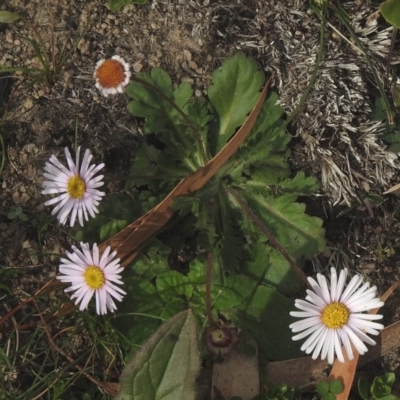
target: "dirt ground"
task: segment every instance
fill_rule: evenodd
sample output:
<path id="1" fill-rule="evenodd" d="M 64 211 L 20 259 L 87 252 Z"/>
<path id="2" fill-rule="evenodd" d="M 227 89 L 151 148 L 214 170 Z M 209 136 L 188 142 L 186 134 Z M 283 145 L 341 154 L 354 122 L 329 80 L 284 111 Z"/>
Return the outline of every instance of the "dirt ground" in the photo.
<path id="1" fill-rule="evenodd" d="M 129 5 L 116 13 L 111 12 L 106 0 L 2 0 L 0 8 L 20 13 L 33 23 L 44 37 L 49 51 L 54 41 L 55 58 L 58 62 L 85 32 L 74 53 L 66 60 L 59 78 L 51 88 L 41 83 L 29 86 L 29 76 L 17 72 L 10 87 L 3 78 L 0 88 L 0 104 L 5 112 L 1 132 L 6 147 L 6 162 L 0 178 L 0 267 L 24 271 L 12 283 L 12 295 L 3 294 L 0 316 L 33 293 L 56 274 L 59 256 L 69 246 L 68 228 L 61 230 L 46 217 L 42 188 L 44 164 L 52 154 L 61 155 L 65 146 L 72 147 L 77 137 L 79 145 L 92 150 L 96 162 L 106 163 L 105 180 L 108 194 L 122 190 L 125 176 L 141 136 L 141 121 L 134 119 L 126 110 L 127 95 L 103 97 L 94 86 L 93 71 L 97 60 L 117 54 L 125 58 L 137 73 L 158 65 L 167 70 L 175 82 L 190 81 L 198 91 L 203 91 L 210 81 L 210 74 L 227 57 L 240 50 L 254 57 L 266 74 L 275 73 L 273 86 L 287 114 L 294 110 L 311 77 L 319 45 L 320 22 L 303 0 L 256 0 L 151 0 L 144 6 Z M 379 94 L 363 55 L 356 51 L 351 39 L 339 20 L 331 12 L 324 42 L 323 62 L 315 84 L 303 109 L 290 126 L 292 154 L 290 161 L 294 171 L 303 171 L 320 179 L 322 189 L 314 196 L 305 200 L 309 213 L 324 219 L 328 249 L 308 266 L 309 271 L 323 271 L 328 265 L 345 266 L 364 272 L 382 292 L 399 279 L 400 205 L 397 194 L 383 195 L 384 191 L 400 181 L 399 160 L 381 139 L 385 122 L 371 120 L 375 99 Z M 391 31 L 367 1 L 341 2 L 351 17 L 354 28 L 368 51 L 388 93 L 393 80 L 385 74 Z M 24 37 L 32 37 L 32 32 L 23 20 L 9 25 L 0 24 L 0 66 L 38 66 L 38 61 Z M 399 371 L 400 355 L 395 351 L 366 368 L 375 371 Z M 385 325 L 398 320 L 399 295 L 394 295 L 385 309 Z M 29 220 L 10 219 L 8 214 L 19 205 Z M 400 62 L 400 51 L 395 44 L 391 62 L 393 71 Z M 372 194 L 381 196 L 372 201 Z"/>

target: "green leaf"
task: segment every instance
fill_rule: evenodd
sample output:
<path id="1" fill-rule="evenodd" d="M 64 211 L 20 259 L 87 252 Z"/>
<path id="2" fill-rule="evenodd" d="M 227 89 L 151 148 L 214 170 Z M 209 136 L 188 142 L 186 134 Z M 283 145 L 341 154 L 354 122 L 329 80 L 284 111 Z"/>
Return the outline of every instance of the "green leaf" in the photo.
<path id="1" fill-rule="evenodd" d="M 160 68 L 154 67 L 150 75 L 145 73 L 139 73 L 134 76 L 142 81 L 140 82 L 132 79 L 131 84 L 127 86 L 126 91 L 133 99 L 128 105 L 128 111 L 135 116 L 146 118 L 143 130 L 145 134 L 154 134 L 157 141 L 163 145 L 160 147 L 170 158 L 189 168 L 190 171 L 194 171 L 200 166 L 194 160 L 198 160 L 197 150 L 197 146 L 193 146 L 194 134 L 191 129 L 188 130 L 188 121 L 173 107 L 172 103 L 182 110 L 188 103 L 193 95 L 193 90 L 191 86 L 188 82 L 183 82 L 174 90 L 171 79 L 167 73 Z"/>
<path id="2" fill-rule="evenodd" d="M 19 216 L 19 219 L 24 222 L 28 221 L 29 218 L 28 217 L 25 213 L 21 213 Z"/>
<path id="3" fill-rule="evenodd" d="M 392 387 L 395 381 L 395 374 L 390 372 L 385 374 L 380 377 L 381 378 L 383 383 L 388 386 L 391 387 Z"/>
<path id="4" fill-rule="evenodd" d="M 340 380 L 336 379 L 335 379 L 331 382 L 330 383 L 330 392 L 336 395 L 342 393 L 343 390 L 343 386 Z"/>
<path id="5" fill-rule="evenodd" d="M 124 6 L 132 3 L 135 4 L 146 4 L 147 2 L 147 0 L 110 0 L 110 7 L 111 11 L 118 11 Z"/>
<path id="6" fill-rule="evenodd" d="M 328 393 L 330 388 L 329 383 L 325 381 L 322 381 L 318 383 L 316 389 L 317 393 L 321 395 L 322 396 Z"/>
<path id="7" fill-rule="evenodd" d="M 193 288 L 190 282 L 188 277 L 182 274 L 177 271 L 168 271 L 157 275 L 156 284 L 159 296 L 165 301 L 168 302 L 178 297 L 184 299 L 188 299 L 192 296 Z"/>
<path id="8" fill-rule="evenodd" d="M 162 318 L 166 320 L 167 320 L 176 314 L 183 311 L 188 308 L 185 300 L 179 298 L 175 298 L 168 302 L 160 316 Z"/>
<path id="9" fill-rule="evenodd" d="M 293 178 L 284 180 L 285 181 L 280 182 L 277 186 L 284 188 L 285 193 L 290 193 L 298 195 L 296 196 L 305 195 L 310 195 L 317 191 L 319 187 L 317 180 L 313 177 L 306 177 L 304 172 L 298 172 Z"/>
<path id="10" fill-rule="evenodd" d="M 273 185 L 290 175 L 290 169 L 287 162 L 288 152 L 287 145 L 290 140 L 290 136 L 281 128 L 283 122 L 280 118 L 283 113 L 283 109 L 277 104 L 278 96 L 273 92 L 263 105 L 260 113 L 248 139 L 238 150 L 232 158 L 219 171 L 218 175 L 229 175 L 235 179 L 246 178 L 247 184 L 252 185 L 258 182 L 265 187 L 265 185 Z"/>
<path id="11" fill-rule="evenodd" d="M 144 279 L 133 277 L 124 278 L 124 289 L 127 293 L 120 305 L 119 304 L 117 317 L 111 319 L 112 325 L 129 339 L 131 343 L 140 344 L 150 336 L 159 326 L 161 322 L 160 316 L 164 308 L 164 303 L 158 294 L 157 289 L 152 283 Z"/>
<path id="12" fill-rule="evenodd" d="M 396 396 L 391 394 L 389 394 L 385 396 L 380 398 L 380 400 L 399 400 L 399 397 Z"/>
<path id="13" fill-rule="evenodd" d="M 7 11 L 0 11 L 0 23 L 11 23 L 18 20 L 22 18 L 19 14 Z"/>
<path id="14" fill-rule="evenodd" d="M 242 125 L 245 120 L 248 113 L 252 110 L 258 99 L 264 80 L 264 75 L 262 71 L 259 71 L 256 62 L 252 59 L 247 57 L 242 53 L 238 53 L 223 62 L 221 68 L 213 72 L 212 77 L 212 84 L 208 89 L 208 93 L 209 101 L 216 111 L 218 115 L 218 122 L 211 135 L 218 135 L 216 146 L 214 146 L 214 153 L 218 152 L 227 142 L 230 139 L 236 128 Z"/>
<path id="15" fill-rule="evenodd" d="M 134 262 L 131 267 L 126 268 L 124 272 L 124 276 L 133 276 L 137 277 L 146 278 L 149 280 L 153 280 L 155 276 L 161 273 L 169 270 L 167 259 L 171 251 L 170 247 L 164 246 L 158 239 L 153 239 L 146 248 L 142 251 L 140 255 Z"/>
<path id="16" fill-rule="evenodd" d="M 4 291 L 11 295 L 12 293 L 11 289 L 7 286 L 4 284 L 0 283 L 0 291 Z"/>
<path id="17" fill-rule="evenodd" d="M 259 282 L 275 288 L 277 290 L 284 295 L 294 295 L 303 287 L 303 283 L 299 279 L 297 275 L 286 259 L 276 250 L 266 243 L 265 238 L 260 235 L 255 240 L 249 248 L 253 258 L 246 263 L 244 273 L 250 276 L 254 276 L 258 278 Z"/>
<path id="18" fill-rule="evenodd" d="M 109 238 L 114 235 L 120 231 L 128 225 L 128 221 L 124 220 L 112 220 L 103 225 L 100 229 L 100 240 L 103 241 Z"/>
<path id="19" fill-rule="evenodd" d="M 210 159 L 210 153 L 208 139 L 209 128 L 209 124 L 213 117 L 209 112 L 208 105 L 205 99 L 200 97 L 195 97 L 191 102 L 187 104 L 185 110 L 190 118 L 197 127 L 200 135 L 201 140 L 205 149 L 206 154 Z M 194 134 L 191 131 L 190 134 Z"/>
<path id="20" fill-rule="evenodd" d="M 269 360 L 283 360 L 291 358 L 301 357 L 303 354 L 300 348 L 301 344 L 295 342 L 291 339 L 292 335 L 289 326 L 294 320 L 289 314 L 294 308 L 293 301 L 279 294 L 275 289 L 264 286 L 257 286 L 254 290 L 243 302 L 241 307 L 226 314 L 239 326 L 246 327 L 251 330 L 258 344 L 260 353 Z"/>
<path id="21" fill-rule="evenodd" d="M 336 396 L 332 393 L 329 392 L 327 393 L 322 396 L 322 400 L 336 400 Z"/>
<path id="22" fill-rule="evenodd" d="M 325 246 L 324 239 L 324 231 L 322 227 L 322 220 L 305 214 L 305 205 L 296 202 L 296 196 L 287 194 L 276 197 L 267 190 L 258 189 L 252 193 L 248 191 L 247 187 L 243 185 L 244 190 L 240 192 L 252 210 L 257 210 L 256 213 L 258 217 L 269 230 L 277 241 L 285 248 L 294 259 L 299 259 L 303 257 L 309 258 L 323 250 Z"/>
<path id="23" fill-rule="evenodd" d="M 115 400 L 194 400 L 196 392 L 195 381 L 201 366 L 198 348 L 196 323 L 190 310 L 176 315 L 164 324 L 152 335 L 135 355 L 132 361 L 127 364 L 121 376 L 120 382 L 121 387 Z"/>
<path id="24" fill-rule="evenodd" d="M 129 174 L 125 186 L 126 189 L 130 189 L 133 187 L 138 187 L 142 185 L 146 185 L 153 190 L 167 193 L 175 186 L 177 182 L 190 173 L 189 169 L 173 161 L 166 155 L 165 151 L 158 149 L 154 146 L 143 143 L 137 151 L 136 151 L 134 160 L 130 168 Z"/>
<path id="25" fill-rule="evenodd" d="M 386 20 L 386 21 L 392 25 L 397 28 L 400 28 L 400 4 L 398 0 L 386 0 L 381 4 L 380 9 L 381 13 Z"/>
<path id="26" fill-rule="evenodd" d="M 190 269 L 188 275 L 188 277 L 190 281 L 193 285 L 203 285 L 205 282 L 205 263 L 196 258 L 196 259 L 191 262 L 190 265 Z"/>
<path id="27" fill-rule="evenodd" d="M 17 212 L 15 211 L 17 210 L 13 210 L 11 211 L 7 214 L 7 218 L 12 220 L 17 218 L 18 216 Z"/>
<path id="28" fill-rule="evenodd" d="M 377 377 L 374 380 L 371 388 L 371 392 L 375 398 L 379 399 L 384 397 L 390 394 L 391 390 L 391 386 L 392 386 L 395 378 L 394 375 L 386 374 L 385 375 Z"/>
<path id="29" fill-rule="evenodd" d="M 361 377 L 358 382 L 358 390 L 361 397 L 365 400 L 369 400 L 370 398 L 371 393 L 370 391 L 371 387 L 371 383 L 366 379 L 367 378 Z"/>
<path id="30" fill-rule="evenodd" d="M 220 241 L 221 246 L 220 253 L 221 258 L 225 271 L 238 271 L 243 261 L 246 242 L 244 235 L 239 223 L 242 215 L 242 211 L 236 207 L 236 209 L 229 200 L 226 191 L 221 189 L 218 193 L 218 206 L 217 231 L 222 237 Z"/>

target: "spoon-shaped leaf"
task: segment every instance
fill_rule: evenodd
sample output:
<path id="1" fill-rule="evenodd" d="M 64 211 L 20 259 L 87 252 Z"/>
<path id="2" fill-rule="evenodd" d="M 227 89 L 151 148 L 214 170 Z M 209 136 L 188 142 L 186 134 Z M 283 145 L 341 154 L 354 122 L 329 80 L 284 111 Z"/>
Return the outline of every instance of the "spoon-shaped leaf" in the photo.
<path id="1" fill-rule="evenodd" d="M 0 11 L 0 23 L 11 23 L 22 18 L 19 14 L 7 11 Z"/>
<path id="2" fill-rule="evenodd" d="M 392 25 L 397 28 L 400 28 L 400 2 L 397 0 L 386 0 L 386 1 L 382 3 L 380 9 L 381 13 L 386 20 L 386 21 Z"/>

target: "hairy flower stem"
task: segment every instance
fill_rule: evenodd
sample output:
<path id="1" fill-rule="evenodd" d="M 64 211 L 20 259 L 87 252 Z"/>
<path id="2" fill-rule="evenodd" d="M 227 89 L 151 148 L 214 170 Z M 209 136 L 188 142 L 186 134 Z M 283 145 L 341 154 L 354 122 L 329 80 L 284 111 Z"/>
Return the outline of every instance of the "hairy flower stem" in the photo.
<path id="1" fill-rule="evenodd" d="M 232 195 L 238 203 L 244 212 L 249 216 L 252 221 L 261 231 L 268 239 L 272 246 L 281 253 L 283 257 L 287 260 L 301 281 L 303 281 L 306 286 L 311 289 L 311 287 L 306 277 L 306 276 L 284 248 L 280 244 L 274 237 L 270 231 L 266 227 L 258 218 L 249 207 L 244 200 L 237 192 L 232 189 L 227 187 L 226 189 L 230 195 Z"/>
<path id="2" fill-rule="evenodd" d="M 206 271 L 205 295 L 206 303 L 206 310 L 209 323 L 210 326 L 214 325 L 215 323 L 212 312 L 211 297 L 211 286 L 212 264 L 212 251 L 209 251 L 208 256 L 207 254 Z"/>
<path id="3" fill-rule="evenodd" d="M 203 165 L 207 164 L 208 160 L 199 132 L 196 128 L 192 121 L 186 113 L 184 113 L 182 109 L 178 106 L 161 90 L 158 87 L 147 81 L 136 77 L 132 75 L 131 80 L 142 84 L 152 89 L 171 105 L 182 117 L 186 122 L 192 131 L 203 160 Z"/>

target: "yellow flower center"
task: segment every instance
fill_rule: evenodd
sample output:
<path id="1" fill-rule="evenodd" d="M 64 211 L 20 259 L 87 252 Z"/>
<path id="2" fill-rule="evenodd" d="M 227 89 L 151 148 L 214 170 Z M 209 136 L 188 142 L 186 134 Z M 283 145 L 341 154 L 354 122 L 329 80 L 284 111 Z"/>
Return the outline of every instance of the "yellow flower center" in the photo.
<path id="1" fill-rule="evenodd" d="M 117 87 L 124 82 L 125 78 L 125 72 L 124 67 L 119 61 L 111 59 L 107 59 L 96 69 L 96 78 L 98 79 L 98 83 L 104 88 L 113 88 Z"/>
<path id="2" fill-rule="evenodd" d="M 103 272 L 102 269 L 96 266 L 88 266 L 84 274 L 84 278 L 87 284 L 91 289 L 95 290 L 99 289 L 104 285 L 105 281 L 105 277 Z"/>
<path id="3" fill-rule="evenodd" d="M 346 325 L 348 321 L 350 316 L 350 312 L 348 308 L 342 303 L 338 302 L 334 302 L 326 306 L 322 312 L 321 319 L 325 326 L 331 329 L 337 329 L 341 328 Z"/>
<path id="4" fill-rule="evenodd" d="M 74 176 L 69 179 L 67 186 L 67 190 L 68 194 L 73 198 L 78 199 L 84 198 L 83 197 L 85 193 L 86 187 L 84 180 L 80 177 L 78 176 Z"/>

